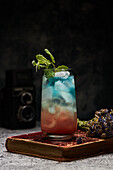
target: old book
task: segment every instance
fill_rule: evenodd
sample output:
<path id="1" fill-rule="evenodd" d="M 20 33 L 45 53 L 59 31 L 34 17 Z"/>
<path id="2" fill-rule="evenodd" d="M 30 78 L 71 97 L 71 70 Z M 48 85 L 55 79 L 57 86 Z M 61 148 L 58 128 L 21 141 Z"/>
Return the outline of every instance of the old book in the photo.
<path id="1" fill-rule="evenodd" d="M 87 137 L 85 132 L 77 131 L 72 139 L 67 141 L 52 141 L 50 140 L 41 132 L 32 133 L 9 137 L 6 140 L 6 147 L 9 152 L 17 153 L 22 154 L 34 156 L 42 158 L 45 158 L 60 161 L 70 161 L 83 158 L 89 157 L 102 154 L 104 153 L 108 153 L 113 152 L 113 138 L 107 139 L 100 139 Z M 82 138 L 82 142 L 81 144 L 77 144 L 77 140 L 80 138 Z"/>

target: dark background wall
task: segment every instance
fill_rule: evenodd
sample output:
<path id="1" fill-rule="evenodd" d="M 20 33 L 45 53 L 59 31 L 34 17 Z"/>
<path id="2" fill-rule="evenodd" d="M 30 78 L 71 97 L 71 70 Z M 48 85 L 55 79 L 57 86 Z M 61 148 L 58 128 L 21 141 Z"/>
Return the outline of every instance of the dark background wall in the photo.
<path id="1" fill-rule="evenodd" d="M 0 49 L 0 88 L 4 87 L 5 81 L 5 71 L 8 69 L 13 69 L 32 68 L 31 62 L 35 57 L 36 53 L 43 53 L 43 48 L 48 48 L 56 58 L 56 65 L 65 64 L 72 68 L 76 75 L 77 106 L 78 108 L 78 117 L 82 119 L 87 119 L 92 118 L 93 114 L 97 109 L 106 108 L 113 108 L 113 101 L 112 97 L 113 91 L 113 77 L 112 73 L 113 67 L 112 61 L 113 53 L 113 36 L 112 23 L 113 25 L 112 7 L 108 1 L 84 0 L 43 0 L 39 1 L 34 0 L 4 1 L 6 0 L 0 2 Z M 40 81 L 40 73 L 36 73 L 33 69 L 34 79 L 34 83 L 37 87 L 37 96 L 39 95 Z"/>

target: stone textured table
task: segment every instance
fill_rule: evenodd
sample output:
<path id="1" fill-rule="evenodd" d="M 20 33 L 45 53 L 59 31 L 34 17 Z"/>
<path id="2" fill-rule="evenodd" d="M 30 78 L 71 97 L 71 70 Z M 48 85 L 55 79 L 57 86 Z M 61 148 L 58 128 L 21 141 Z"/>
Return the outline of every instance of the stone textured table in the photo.
<path id="1" fill-rule="evenodd" d="M 33 157 L 24 155 L 7 152 L 5 145 L 6 138 L 10 136 L 23 134 L 27 133 L 31 133 L 35 132 L 40 131 L 40 124 L 41 123 L 37 122 L 36 127 L 31 129 L 21 130 L 11 130 L 3 128 L 0 128 L 0 170 L 69 170 L 108 170 L 106 169 L 112 170 L 113 168 L 113 153 L 92 157 L 85 159 L 78 160 L 70 162 L 59 162 L 51 160 L 43 159 L 37 157 Z"/>

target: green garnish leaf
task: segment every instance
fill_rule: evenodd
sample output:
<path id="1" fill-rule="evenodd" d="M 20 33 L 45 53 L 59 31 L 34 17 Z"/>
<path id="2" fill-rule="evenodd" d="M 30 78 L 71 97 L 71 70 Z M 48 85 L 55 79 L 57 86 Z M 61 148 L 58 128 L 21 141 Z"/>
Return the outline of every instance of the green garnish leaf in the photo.
<path id="1" fill-rule="evenodd" d="M 46 77 L 46 78 L 50 78 L 55 76 L 55 71 L 54 73 L 53 69 L 46 69 L 45 68 L 44 73 Z"/>
<path id="2" fill-rule="evenodd" d="M 46 69 L 46 65 L 41 65 L 40 63 L 40 67 L 43 68 L 45 67 Z"/>
<path id="3" fill-rule="evenodd" d="M 36 66 L 37 65 L 34 59 L 32 62 L 33 66 Z"/>
<path id="4" fill-rule="evenodd" d="M 68 67 L 64 65 L 60 65 L 62 66 L 58 66 L 55 71 L 63 70 L 67 71 L 65 70 L 68 70 Z"/>
<path id="5" fill-rule="evenodd" d="M 38 54 L 37 56 L 36 54 L 36 59 L 38 60 L 39 64 L 51 65 L 50 64 L 52 63 L 50 61 L 46 59 L 43 55 Z"/>
<path id="6" fill-rule="evenodd" d="M 48 49 L 44 49 L 45 52 L 49 55 L 50 55 L 51 61 L 47 59 L 46 60 L 46 56 L 45 58 L 44 56 L 40 54 L 36 55 L 36 58 L 38 62 L 36 63 L 34 59 L 32 62 L 33 66 L 37 67 L 36 68 L 36 71 L 41 68 L 46 68 L 44 69 L 44 73 L 46 77 L 46 78 L 50 78 L 55 76 L 55 72 L 57 72 L 63 70 L 65 71 L 68 70 L 68 67 L 64 65 L 58 66 L 56 69 L 55 64 L 55 60 L 53 56 Z"/>
<path id="7" fill-rule="evenodd" d="M 48 49 L 44 49 L 45 52 L 49 55 L 50 55 L 52 62 L 55 63 L 55 60 L 53 56 Z"/>

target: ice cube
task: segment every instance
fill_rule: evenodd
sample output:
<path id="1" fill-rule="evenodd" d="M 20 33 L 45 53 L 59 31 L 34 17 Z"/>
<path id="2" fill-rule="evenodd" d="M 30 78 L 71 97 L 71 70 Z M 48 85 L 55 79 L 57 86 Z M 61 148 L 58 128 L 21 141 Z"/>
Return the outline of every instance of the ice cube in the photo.
<path id="1" fill-rule="evenodd" d="M 64 99 L 62 98 L 61 97 L 60 95 L 54 98 L 53 99 L 53 103 L 58 105 L 62 105 L 64 103 Z"/>
<path id="2" fill-rule="evenodd" d="M 59 71 L 61 72 L 56 72 L 55 75 L 55 77 L 58 77 L 66 79 L 69 77 L 70 73 L 69 71 Z"/>
<path id="3" fill-rule="evenodd" d="M 64 99 L 65 103 L 69 103 L 72 104 L 73 102 L 73 97 L 70 93 L 61 91 L 60 94 L 60 96 Z"/>
<path id="4" fill-rule="evenodd" d="M 50 106 L 49 105 L 48 110 L 51 114 L 54 114 L 55 112 L 55 107 L 54 106 Z"/>
<path id="5" fill-rule="evenodd" d="M 53 88 L 54 87 L 50 86 L 46 88 L 43 88 L 42 91 L 42 100 L 45 100 L 52 99 L 53 95 Z"/>
<path id="6" fill-rule="evenodd" d="M 52 82 L 52 80 L 46 78 L 45 75 L 44 75 L 42 79 L 42 88 L 44 88 L 48 86 L 51 86 Z"/>
<path id="7" fill-rule="evenodd" d="M 62 82 L 59 80 L 55 82 L 54 89 L 60 91 L 60 90 L 65 91 L 69 91 L 69 88 L 62 83 L 64 82 Z"/>
<path id="8" fill-rule="evenodd" d="M 64 85 L 70 88 L 75 88 L 74 76 L 70 76 L 71 77 L 67 77 L 69 78 L 65 80 L 63 82 Z"/>

